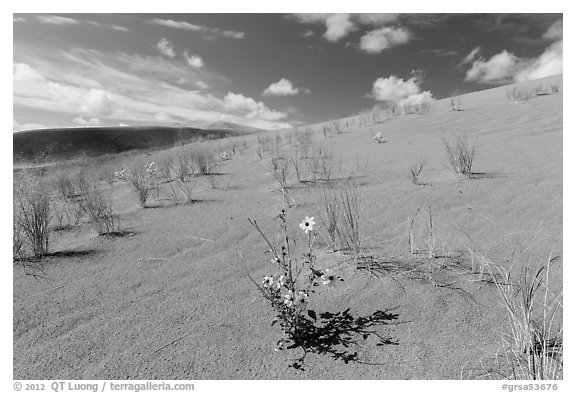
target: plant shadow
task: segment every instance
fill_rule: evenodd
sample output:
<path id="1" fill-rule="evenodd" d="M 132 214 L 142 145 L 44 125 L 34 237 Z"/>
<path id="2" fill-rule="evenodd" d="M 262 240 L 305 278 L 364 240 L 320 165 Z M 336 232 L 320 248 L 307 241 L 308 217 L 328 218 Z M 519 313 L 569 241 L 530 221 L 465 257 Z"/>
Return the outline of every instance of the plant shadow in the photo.
<path id="1" fill-rule="evenodd" d="M 358 344 L 358 338 L 367 339 L 371 336 L 375 336 L 378 340 L 375 346 L 394 345 L 400 344 L 391 338 L 382 337 L 374 328 L 387 325 L 398 319 L 399 314 L 395 313 L 395 308 L 385 311 L 378 310 L 367 316 L 361 316 L 355 317 L 350 313 L 350 309 L 338 313 L 324 312 L 317 317 L 314 311 L 309 310 L 308 315 L 311 319 L 306 318 L 298 337 L 287 349 L 300 348 L 304 351 L 303 355 L 288 366 L 300 370 L 304 370 L 303 364 L 307 353 L 313 353 L 324 355 L 330 355 L 335 359 L 340 360 L 347 364 L 351 362 L 370 364 L 359 360 L 357 352 L 350 348 Z"/>

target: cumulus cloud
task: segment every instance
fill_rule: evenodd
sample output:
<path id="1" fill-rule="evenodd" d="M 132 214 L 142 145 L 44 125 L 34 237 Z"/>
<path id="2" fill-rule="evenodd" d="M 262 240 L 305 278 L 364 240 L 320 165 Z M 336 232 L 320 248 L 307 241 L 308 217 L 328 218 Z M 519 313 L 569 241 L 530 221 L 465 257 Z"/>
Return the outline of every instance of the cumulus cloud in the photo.
<path id="1" fill-rule="evenodd" d="M 287 117 L 287 113 L 272 110 L 266 106 L 263 102 L 259 102 L 249 97 L 239 94 L 229 92 L 224 98 L 224 108 L 239 113 L 248 119 L 253 118 L 258 118 L 270 121 L 279 120 Z"/>
<path id="2" fill-rule="evenodd" d="M 54 82 L 48 82 L 48 86 L 52 94 L 54 101 L 71 110 L 86 116 L 109 116 L 115 112 L 117 105 L 110 93 L 101 89 L 86 89 Z"/>
<path id="3" fill-rule="evenodd" d="M 301 92 L 309 93 L 311 91 L 308 89 L 295 87 L 293 83 L 289 79 L 282 78 L 277 82 L 273 83 L 266 88 L 261 95 L 266 96 L 293 96 Z"/>
<path id="4" fill-rule="evenodd" d="M 327 40 L 333 42 L 338 41 L 357 29 L 362 26 L 383 26 L 395 22 L 398 18 L 399 14 L 326 14 L 294 14 L 294 18 L 300 22 L 306 24 L 323 24 L 326 30 L 323 36 Z"/>
<path id="5" fill-rule="evenodd" d="M 192 24 L 184 21 L 176 21 L 169 19 L 162 19 L 156 18 L 147 21 L 152 24 L 173 28 L 186 31 L 193 31 L 211 34 L 220 36 L 228 38 L 239 39 L 243 39 L 246 33 L 239 31 L 224 30 L 201 25 Z"/>
<path id="6" fill-rule="evenodd" d="M 386 49 L 399 45 L 408 43 L 410 39 L 410 34 L 408 30 L 404 28 L 384 27 L 369 32 L 362 36 L 360 42 L 360 49 L 370 54 L 376 54 L 381 52 Z"/>
<path id="7" fill-rule="evenodd" d="M 350 19 L 350 14 L 332 14 L 327 18 L 325 22 L 326 26 L 326 31 L 324 36 L 328 41 L 335 42 L 344 37 L 350 32 L 354 30 L 355 26 Z"/>
<path id="8" fill-rule="evenodd" d="M 542 78 L 549 76 L 558 75 L 563 73 L 563 41 L 558 41 L 549 46 L 542 55 L 537 58 L 515 75 L 515 80 L 518 81 L 532 80 Z"/>
<path id="9" fill-rule="evenodd" d="M 25 63 L 13 63 L 13 82 L 39 81 L 46 80 L 43 76 L 29 65 Z"/>
<path id="10" fill-rule="evenodd" d="M 162 39 L 156 43 L 156 48 L 164 55 L 168 57 L 173 58 L 177 55 L 174 48 L 170 41 L 164 38 Z"/>
<path id="11" fill-rule="evenodd" d="M 543 34 L 543 38 L 554 41 L 545 50 L 541 55 L 535 58 L 521 58 L 506 50 L 504 50 L 487 60 L 480 58 L 474 61 L 471 67 L 466 74 L 465 81 L 470 81 L 488 84 L 499 84 L 508 83 L 513 81 L 517 82 L 542 78 L 549 76 L 558 75 L 563 73 L 563 37 L 562 28 L 563 22 L 559 19 Z"/>
<path id="12" fill-rule="evenodd" d="M 195 68 L 199 68 L 203 67 L 204 63 L 202 58 L 200 56 L 196 55 L 190 54 L 186 51 L 183 55 L 186 60 L 187 64 Z"/>
<path id="13" fill-rule="evenodd" d="M 421 91 L 420 84 L 422 81 L 422 73 L 418 71 L 415 75 L 406 80 L 393 75 L 386 78 L 380 77 L 373 83 L 371 96 L 377 101 L 381 101 L 388 102 L 400 105 L 415 105 L 431 101 L 433 98 L 431 91 Z"/>
<path id="14" fill-rule="evenodd" d="M 503 51 L 493 56 L 488 60 L 480 59 L 473 62 L 472 66 L 466 73 L 465 81 L 473 81 L 483 83 L 505 83 L 513 79 L 520 66 L 521 60 L 516 56 L 504 49 Z"/>
<path id="15" fill-rule="evenodd" d="M 70 25 L 77 25 L 81 23 L 76 20 L 71 18 L 59 16 L 51 15 L 45 15 L 41 16 L 36 16 L 36 18 L 39 22 L 47 24 L 52 24 L 61 26 Z"/>
<path id="16" fill-rule="evenodd" d="M 72 122 L 77 125 L 82 126 L 97 126 L 101 125 L 100 119 L 96 118 L 92 118 L 86 119 L 83 117 L 79 116 L 75 118 L 74 118 Z"/>

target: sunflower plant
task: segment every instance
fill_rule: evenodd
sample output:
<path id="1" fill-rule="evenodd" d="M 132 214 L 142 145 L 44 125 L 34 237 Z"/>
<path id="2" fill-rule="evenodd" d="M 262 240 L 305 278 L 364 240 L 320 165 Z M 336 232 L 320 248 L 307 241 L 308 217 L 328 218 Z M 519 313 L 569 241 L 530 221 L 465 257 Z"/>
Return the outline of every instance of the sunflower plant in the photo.
<path id="1" fill-rule="evenodd" d="M 299 239 L 289 237 L 286 217 L 286 210 L 282 209 L 278 217 L 280 224 L 279 244 L 274 245 L 260 228 L 255 220 L 249 219 L 250 223 L 255 227 L 265 241 L 273 257 L 270 262 L 276 272 L 266 276 L 259 283 L 249 276 L 260 292 L 270 303 L 276 315 L 271 325 L 279 324 L 283 330 L 285 336 L 276 343 L 276 351 L 301 347 L 306 348 L 306 341 L 316 329 L 317 317 L 315 311 L 309 308 L 310 297 L 314 294 L 316 288 L 320 286 L 331 286 L 343 279 L 329 269 L 321 270 L 315 268 L 316 257 L 314 247 L 317 231 L 314 217 L 306 217 L 300 224 L 305 240 L 305 247 L 299 247 Z"/>

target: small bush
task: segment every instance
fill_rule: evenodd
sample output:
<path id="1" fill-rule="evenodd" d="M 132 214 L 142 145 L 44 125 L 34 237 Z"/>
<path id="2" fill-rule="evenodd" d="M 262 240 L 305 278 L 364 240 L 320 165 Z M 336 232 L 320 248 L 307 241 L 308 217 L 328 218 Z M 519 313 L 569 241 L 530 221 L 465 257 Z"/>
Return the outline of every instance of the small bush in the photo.
<path id="1" fill-rule="evenodd" d="M 476 147 L 469 143 L 466 137 L 455 137 L 452 141 L 444 140 L 444 143 L 448 159 L 451 166 L 456 173 L 465 175 L 469 177 L 472 173 L 472 168 Z"/>
<path id="2" fill-rule="evenodd" d="M 49 246 L 49 237 L 50 231 L 49 227 L 52 217 L 51 201 L 49 189 L 43 182 L 34 184 L 32 182 L 17 190 L 15 195 L 16 209 L 15 218 L 16 224 L 21 230 L 31 250 L 32 254 L 36 257 L 40 257 L 48 254 Z"/>
<path id="3" fill-rule="evenodd" d="M 146 207 L 146 203 L 149 196 L 152 190 L 153 186 L 149 173 L 147 171 L 145 166 L 141 165 L 136 165 L 130 168 L 126 176 L 129 185 L 133 188 L 137 195 L 139 203 L 141 207 Z"/>
<path id="4" fill-rule="evenodd" d="M 98 234 L 104 234 L 108 235 L 118 231 L 119 229 L 119 219 L 113 214 L 111 201 L 103 192 L 98 190 L 94 187 L 89 187 L 84 196 L 84 205 L 87 213 Z"/>
<path id="5" fill-rule="evenodd" d="M 212 150 L 206 149 L 202 149 L 197 151 L 196 151 L 194 155 L 197 168 L 200 175 L 208 175 L 214 173 L 216 167 L 217 161 Z"/>

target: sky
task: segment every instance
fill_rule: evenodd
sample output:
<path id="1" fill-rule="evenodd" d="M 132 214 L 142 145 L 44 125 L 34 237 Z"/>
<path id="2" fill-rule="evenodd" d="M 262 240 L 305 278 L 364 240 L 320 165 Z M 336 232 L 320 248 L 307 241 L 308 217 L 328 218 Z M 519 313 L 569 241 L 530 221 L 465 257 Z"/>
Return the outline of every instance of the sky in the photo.
<path id="1" fill-rule="evenodd" d="M 152 14 L 143 14 L 13 14 L 13 131 L 55 127 L 156 125 L 191 126 L 212 122 L 227 121 L 268 130 L 299 126 L 348 116 L 391 105 L 413 104 L 506 84 L 563 74 L 563 14 Z"/>

